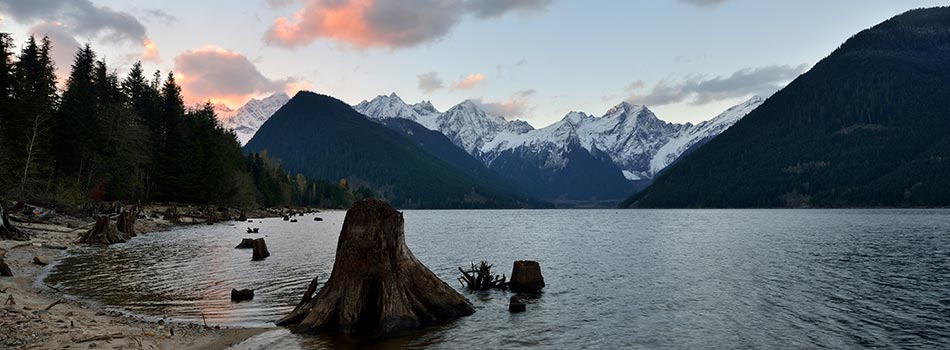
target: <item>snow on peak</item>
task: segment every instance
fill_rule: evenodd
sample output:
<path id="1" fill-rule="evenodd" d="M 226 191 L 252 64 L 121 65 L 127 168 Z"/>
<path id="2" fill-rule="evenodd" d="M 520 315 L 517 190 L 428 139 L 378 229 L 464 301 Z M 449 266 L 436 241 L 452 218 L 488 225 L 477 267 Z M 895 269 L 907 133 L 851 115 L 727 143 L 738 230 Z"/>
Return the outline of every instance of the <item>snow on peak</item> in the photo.
<path id="1" fill-rule="evenodd" d="M 282 92 L 277 92 L 263 99 L 252 99 L 243 106 L 236 110 L 232 110 L 222 105 L 222 107 L 215 106 L 215 109 L 218 113 L 222 126 L 235 132 L 238 140 L 243 147 L 254 135 L 263 123 L 268 119 L 289 101 L 290 97 L 286 94 Z"/>

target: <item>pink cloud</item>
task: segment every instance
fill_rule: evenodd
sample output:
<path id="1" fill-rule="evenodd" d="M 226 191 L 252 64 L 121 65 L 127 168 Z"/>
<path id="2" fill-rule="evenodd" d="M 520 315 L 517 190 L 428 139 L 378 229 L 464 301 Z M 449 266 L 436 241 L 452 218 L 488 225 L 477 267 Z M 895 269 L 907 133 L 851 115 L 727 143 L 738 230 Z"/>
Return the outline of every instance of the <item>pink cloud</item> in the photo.
<path id="1" fill-rule="evenodd" d="M 468 90 L 473 88 L 477 85 L 484 81 L 485 77 L 483 74 L 477 73 L 467 75 L 467 76 L 462 79 L 452 84 L 449 89 L 450 91 L 463 90 Z"/>
<path id="2" fill-rule="evenodd" d="M 244 55 L 224 49 L 212 46 L 186 51 L 175 58 L 175 76 L 182 88 L 183 95 L 188 103 L 202 103 L 208 101 L 215 103 L 222 103 L 231 107 L 239 107 L 253 97 L 282 91 L 292 94 L 301 89 L 309 88 L 309 84 L 293 78 L 271 79 L 263 75 L 251 61 Z"/>

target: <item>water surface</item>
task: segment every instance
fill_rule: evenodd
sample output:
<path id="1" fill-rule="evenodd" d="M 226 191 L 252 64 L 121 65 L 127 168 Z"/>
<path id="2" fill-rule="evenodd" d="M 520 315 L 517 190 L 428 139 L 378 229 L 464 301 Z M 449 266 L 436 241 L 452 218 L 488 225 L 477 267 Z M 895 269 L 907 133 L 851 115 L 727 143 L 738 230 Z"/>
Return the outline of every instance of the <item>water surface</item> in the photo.
<path id="1" fill-rule="evenodd" d="M 481 259 L 494 263 L 499 273 L 509 274 L 513 260 L 531 259 L 540 261 L 548 288 L 520 314 L 507 313 L 508 291 L 471 293 L 462 291 L 478 311 L 470 317 L 400 337 L 383 339 L 347 339 L 323 336 L 302 337 L 278 331 L 259 336 L 242 345 L 294 349 L 343 348 L 409 348 L 414 349 L 499 348 L 846 348 L 887 347 L 945 348 L 950 342 L 950 210 L 511 210 L 507 211 L 406 211 L 406 240 L 416 256 L 445 281 L 458 288 L 456 268 Z M 297 224 L 269 218 L 258 222 L 189 227 L 147 236 L 106 248 L 80 248 L 51 270 L 47 282 L 81 298 L 137 314 L 222 325 L 264 326 L 291 310 L 314 275 L 325 281 L 331 271 L 336 241 L 345 212 L 319 213 L 326 221 L 316 222 L 305 216 Z M 261 262 L 250 262 L 250 251 L 232 249 L 244 237 L 265 237 L 272 256 Z M 255 288 L 255 300 L 235 305 L 228 299 L 231 288 Z M 243 233 L 248 225 L 261 228 L 258 236 Z"/>

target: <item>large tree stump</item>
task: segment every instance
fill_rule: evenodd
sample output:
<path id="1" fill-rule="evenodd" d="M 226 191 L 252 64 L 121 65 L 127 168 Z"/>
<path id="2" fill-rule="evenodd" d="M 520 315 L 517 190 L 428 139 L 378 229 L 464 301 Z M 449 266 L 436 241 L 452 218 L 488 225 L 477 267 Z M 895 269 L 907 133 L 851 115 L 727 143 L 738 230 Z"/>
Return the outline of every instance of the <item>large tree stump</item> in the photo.
<path id="1" fill-rule="evenodd" d="M 262 260 L 270 256 L 270 254 L 268 250 L 265 242 L 263 238 L 258 238 L 253 240 L 252 245 L 252 261 L 257 261 Z"/>
<path id="2" fill-rule="evenodd" d="M 418 261 L 405 244 L 402 214 L 384 202 L 377 200 L 365 200 L 356 203 L 347 213 L 339 239 L 332 274 L 317 296 L 310 300 L 305 297 L 296 309 L 276 323 L 282 326 L 289 326 L 292 331 L 300 333 L 312 333 L 322 330 L 347 334 L 359 334 L 378 335 L 411 329 L 472 314 L 475 310 L 466 299 Z"/>
<path id="3" fill-rule="evenodd" d="M 112 223 L 107 216 L 102 216 L 96 223 L 94 227 L 80 236 L 78 242 L 82 243 L 111 245 L 111 244 L 127 242 L 131 237 L 127 234 L 120 232 L 114 223 Z"/>
<path id="4" fill-rule="evenodd" d="M 136 216 L 138 210 L 136 206 L 133 206 L 131 210 L 124 210 L 119 214 L 116 225 L 118 230 L 123 233 L 131 237 L 135 237 L 136 235 L 134 227 Z"/>
<path id="5" fill-rule="evenodd" d="M 180 215 L 177 208 L 173 206 L 166 209 L 163 215 L 163 219 L 175 224 L 179 223 L 180 219 Z"/>
<path id="6" fill-rule="evenodd" d="M 546 286 L 541 271 L 540 264 L 536 261 L 523 260 L 525 261 L 514 261 L 511 277 L 508 285 L 513 292 L 537 292 Z"/>
<path id="7" fill-rule="evenodd" d="M 7 211 L 4 205 L 0 202 L 0 240 L 10 240 L 25 241 L 30 240 L 29 236 L 24 232 L 20 230 L 14 225 L 13 225 L 9 219 Z"/>

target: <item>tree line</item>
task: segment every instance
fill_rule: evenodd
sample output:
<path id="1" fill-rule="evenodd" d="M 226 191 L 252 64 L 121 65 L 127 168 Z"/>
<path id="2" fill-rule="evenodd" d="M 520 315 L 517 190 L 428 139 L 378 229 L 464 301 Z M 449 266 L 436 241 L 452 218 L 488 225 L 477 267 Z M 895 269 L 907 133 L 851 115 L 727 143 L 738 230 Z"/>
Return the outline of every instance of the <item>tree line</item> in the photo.
<path id="1" fill-rule="evenodd" d="M 77 50 L 66 82 L 58 85 L 49 38 L 29 37 L 17 54 L 11 34 L 0 32 L 0 185 L 0 196 L 68 208 L 92 201 L 174 202 L 223 205 L 237 207 L 298 205 L 303 206 L 344 207 L 356 199 L 373 195 L 366 189 L 351 190 L 345 184 L 311 179 L 298 174 L 286 174 L 278 162 L 262 154 L 244 154 L 233 132 L 221 126 L 211 103 L 187 108 L 173 71 L 163 76 L 158 70 L 149 78 L 138 61 L 123 79 L 87 45 Z"/>

